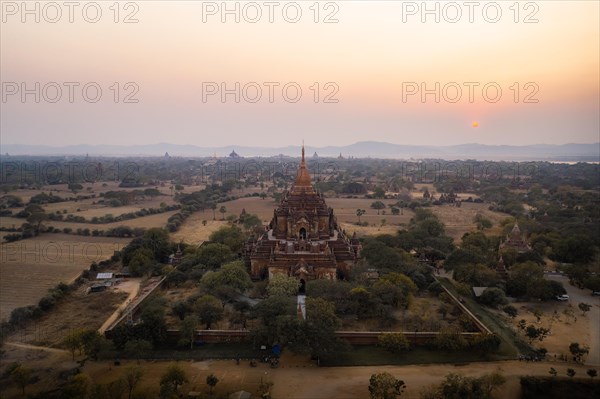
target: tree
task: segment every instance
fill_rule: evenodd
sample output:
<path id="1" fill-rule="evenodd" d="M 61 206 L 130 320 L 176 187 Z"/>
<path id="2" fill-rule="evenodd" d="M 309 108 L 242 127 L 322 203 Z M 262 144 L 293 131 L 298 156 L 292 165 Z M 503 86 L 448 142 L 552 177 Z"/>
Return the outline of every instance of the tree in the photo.
<path id="1" fill-rule="evenodd" d="M 377 213 L 379 216 L 381 208 L 382 209 L 385 209 L 386 207 L 384 203 L 380 201 L 375 201 L 369 206 L 373 209 L 377 209 Z"/>
<path id="2" fill-rule="evenodd" d="M 31 382 L 31 369 L 21 365 L 19 365 L 10 372 L 10 376 L 12 380 L 21 390 L 24 397 L 25 395 L 25 389 L 27 385 Z"/>
<path id="3" fill-rule="evenodd" d="M 526 262 L 524 263 L 516 264 L 511 267 L 509 278 L 507 282 L 507 292 L 512 296 L 522 296 L 530 294 L 531 287 L 535 285 L 536 282 L 543 280 L 543 267 L 533 262 Z"/>
<path id="4" fill-rule="evenodd" d="M 385 196 L 385 190 L 383 187 L 379 186 L 376 186 L 374 190 L 374 194 L 373 194 L 375 198 L 384 198 Z"/>
<path id="5" fill-rule="evenodd" d="M 105 385 L 106 390 L 106 394 L 105 398 L 110 399 L 121 399 L 123 395 L 127 388 L 125 381 L 122 379 L 118 379 Z"/>
<path id="6" fill-rule="evenodd" d="M 461 335 L 459 330 L 455 328 L 447 327 L 449 328 L 441 328 L 435 340 L 435 344 L 437 348 L 441 349 L 450 350 L 457 350 L 462 349 L 466 347 L 468 343 L 466 341 Z"/>
<path id="7" fill-rule="evenodd" d="M 300 286 L 299 281 L 295 278 L 287 276 L 283 274 L 275 274 L 271 279 L 270 277 L 267 287 L 267 292 L 269 296 L 281 295 L 285 296 L 289 296 L 296 295 Z"/>
<path id="8" fill-rule="evenodd" d="M 572 378 L 576 375 L 576 371 L 574 369 L 570 368 L 568 368 L 566 372 L 567 375 L 571 378 Z"/>
<path id="9" fill-rule="evenodd" d="M 33 211 L 27 218 L 27 222 L 34 226 L 35 235 L 39 235 L 40 229 L 42 222 L 46 220 L 48 216 L 42 208 L 41 211 Z"/>
<path id="10" fill-rule="evenodd" d="M 499 277 L 497 273 L 485 264 L 481 263 L 474 264 L 469 262 L 460 264 L 454 266 L 453 278 L 457 280 L 468 284 L 471 286 L 483 286 L 497 289 L 497 287 L 492 287 L 499 281 Z"/>
<path id="11" fill-rule="evenodd" d="M 586 373 L 591 379 L 595 378 L 598 374 L 596 369 L 588 369 Z"/>
<path id="12" fill-rule="evenodd" d="M 221 206 L 219 209 L 219 211 L 222 215 L 222 219 L 220 220 L 225 220 L 224 217 L 224 216 L 227 211 L 226 207 L 225 206 Z"/>
<path id="13" fill-rule="evenodd" d="M 77 193 L 77 191 L 79 191 L 83 189 L 83 187 L 81 184 L 77 183 L 69 183 L 67 188 L 72 191 L 73 194 Z"/>
<path id="14" fill-rule="evenodd" d="M 243 247 L 247 237 L 240 228 L 236 225 L 222 227 L 214 232 L 209 236 L 210 243 L 217 243 L 226 245 L 233 253 L 237 253 L 241 251 Z"/>
<path id="15" fill-rule="evenodd" d="M 71 378 L 68 385 L 62 389 L 62 397 L 72 399 L 86 399 L 90 390 L 91 380 L 89 376 L 83 373 L 79 373 Z"/>
<path id="16" fill-rule="evenodd" d="M 358 218 L 358 222 L 360 225 L 361 221 L 361 216 L 365 214 L 366 212 L 365 210 L 361 209 L 357 209 L 356 212 L 356 214 Z"/>
<path id="17" fill-rule="evenodd" d="M 201 247 L 194 258 L 194 263 L 202 265 L 210 269 L 215 269 L 219 267 L 224 263 L 232 260 L 236 257 L 232 252 L 229 246 L 219 243 L 210 243 Z"/>
<path id="18" fill-rule="evenodd" d="M 504 291 L 499 288 L 495 287 L 487 287 L 483 292 L 479 298 L 480 302 L 488 306 L 496 308 L 498 306 L 507 304 L 507 300 Z"/>
<path id="19" fill-rule="evenodd" d="M 171 307 L 171 311 L 175 316 L 179 317 L 179 320 L 183 320 L 190 310 L 190 306 L 184 301 L 177 301 Z"/>
<path id="20" fill-rule="evenodd" d="M 209 289 L 214 289 L 219 286 L 227 286 L 238 292 L 244 293 L 243 292 L 252 287 L 252 282 L 242 261 L 236 261 L 225 264 L 219 270 L 214 272 L 210 271 L 204 274 L 200 282 Z"/>
<path id="21" fill-rule="evenodd" d="M 395 399 L 402 394 L 403 391 L 406 386 L 403 380 L 397 379 L 389 373 L 385 372 L 383 373 L 372 374 L 370 378 L 368 387 L 371 399 Z"/>
<path id="22" fill-rule="evenodd" d="M 196 315 L 187 315 L 181 324 L 180 330 L 180 334 L 179 345 L 183 346 L 189 344 L 191 350 L 193 349 L 194 339 L 194 335 L 197 328 L 200 323 L 200 321 Z"/>
<path id="23" fill-rule="evenodd" d="M 590 349 L 586 346 L 580 346 L 580 344 L 576 342 L 570 344 L 569 349 L 570 352 L 573 356 L 575 361 L 579 363 L 580 363 L 584 355 L 588 354 Z"/>
<path id="24" fill-rule="evenodd" d="M 508 305 L 503 307 L 503 310 L 507 315 L 513 319 L 518 315 L 518 309 L 511 305 Z"/>
<path id="25" fill-rule="evenodd" d="M 592 306 L 590 304 L 584 303 L 579 303 L 578 308 L 582 311 L 582 315 L 586 316 L 584 314 L 591 310 Z"/>
<path id="26" fill-rule="evenodd" d="M 210 329 L 212 324 L 222 319 L 223 315 L 223 310 L 220 301 L 215 297 L 211 295 L 204 295 L 196 301 L 195 308 L 200 318 L 201 322 L 206 325 L 206 329 Z"/>
<path id="27" fill-rule="evenodd" d="M 92 359 L 96 360 L 100 357 L 106 356 L 110 352 L 115 349 L 112 341 L 99 334 L 97 330 L 86 329 L 82 331 L 81 340 L 84 353 Z"/>
<path id="28" fill-rule="evenodd" d="M 142 339 L 134 339 L 126 342 L 124 347 L 123 352 L 126 356 L 129 356 L 136 359 L 139 364 L 139 359 L 145 355 L 153 349 L 152 342 Z"/>
<path id="29" fill-rule="evenodd" d="M 321 298 L 312 298 L 308 297 L 306 301 L 306 336 L 311 354 L 319 358 L 324 358 L 334 356 L 344 344 L 335 336 L 335 332 L 341 324 L 340 319 L 335 315 L 335 304 Z"/>
<path id="30" fill-rule="evenodd" d="M 490 228 L 494 225 L 493 224 L 489 219 L 478 213 L 475 217 L 474 220 L 475 225 L 476 223 L 477 229 L 482 231 L 486 229 Z"/>
<path id="31" fill-rule="evenodd" d="M 428 391 L 427 399 L 491 399 L 494 390 L 504 384 L 506 380 L 504 376 L 496 371 L 479 377 L 468 377 L 458 374 L 451 373 L 447 375 L 441 384 L 437 388 L 432 391 Z"/>
<path id="32" fill-rule="evenodd" d="M 132 393 L 140 381 L 143 375 L 143 370 L 138 366 L 130 366 L 125 370 L 124 379 L 128 392 L 128 399 L 131 399 Z"/>
<path id="33" fill-rule="evenodd" d="M 250 230 L 256 227 L 260 227 L 262 226 L 262 222 L 260 218 L 257 215 L 253 214 L 246 214 L 241 222 L 245 230 Z"/>
<path id="34" fill-rule="evenodd" d="M 143 276 L 149 272 L 154 262 L 152 251 L 148 248 L 139 248 L 132 254 L 131 258 L 128 263 L 129 271 L 135 276 Z"/>
<path id="35" fill-rule="evenodd" d="M 540 341 L 540 342 L 544 340 L 550 332 L 550 330 L 542 327 L 538 328 L 532 325 L 529 325 L 525 330 L 525 335 L 529 338 L 529 342 L 530 344 L 536 339 Z"/>
<path id="36" fill-rule="evenodd" d="M 549 373 L 553 378 L 557 376 L 557 372 L 555 368 L 551 367 L 549 371 Z"/>
<path id="37" fill-rule="evenodd" d="M 406 336 L 402 333 L 390 333 L 386 334 L 383 334 L 378 337 L 379 345 L 385 349 L 393 353 L 397 353 L 405 351 L 410 348 L 410 344 Z"/>
<path id="38" fill-rule="evenodd" d="M 164 386 L 171 386 L 175 393 L 178 391 L 178 387 L 189 381 L 185 372 L 180 366 L 176 364 L 171 364 L 161 378 L 160 383 L 161 387 Z"/>
<path id="39" fill-rule="evenodd" d="M 212 394 L 214 388 L 217 384 L 219 381 L 219 379 L 212 373 L 206 377 L 206 382 L 209 387 L 210 393 Z"/>
<path id="40" fill-rule="evenodd" d="M 73 361 L 75 358 L 75 352 L 78 348 L 81 352 L 82 346 L 82 330 L 78 329 L 74 330 L 71 330 L 64 339 L 63 344 L 71 351 Z"/>

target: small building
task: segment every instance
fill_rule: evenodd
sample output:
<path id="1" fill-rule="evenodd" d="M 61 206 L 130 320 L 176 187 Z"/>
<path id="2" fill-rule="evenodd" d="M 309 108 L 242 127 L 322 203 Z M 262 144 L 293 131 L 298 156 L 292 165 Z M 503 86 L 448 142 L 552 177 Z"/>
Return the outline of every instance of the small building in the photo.
<path id="1" fill-rule="evenodd" d="M 482 294 L 488 287 L 472 287 L 473 293 L 476 298 L 479 298 Z"/>
<path id="2" fill-rule="evenodd" d="M 129 270 L 129 267 L 123 267 L 121 271 L 116 273 L 115 272 L 115 277 L 118 278 L 127 278 L 131 277 L 131 274 Z"/>
<path id="3" fill-rule="evenodd" d="M 96 279 L 99 280 L 111 280 L 113 277 L 113 273 L 111 272 L 100 272 L 102 273 L 97 273 Z"/>
<path id="4" fill-rule="evenodd" d="M 103 284 L 94 284 L 87 289 L 87 294 L 92 293 L 105 291 L 108 288 L 107 285 Z"/>

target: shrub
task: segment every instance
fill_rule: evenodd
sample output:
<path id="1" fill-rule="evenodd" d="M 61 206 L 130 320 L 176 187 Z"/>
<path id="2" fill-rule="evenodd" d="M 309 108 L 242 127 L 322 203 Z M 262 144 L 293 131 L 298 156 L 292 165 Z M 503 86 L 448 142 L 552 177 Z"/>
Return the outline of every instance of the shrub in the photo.
<path id="1" fill-rule="evenodd" d="M 385 349 L 393 353 L 397 353 L 405 351 L 410 349 L 410 344 L 406 336 L 402 333 L 390 333 L 386 334 L 383 334 L 378 337 L 379 345 Z"/>
<path id="2" fill-rule="evenodd" d="M 55 298 L 51 295 L 47 295 L 40 299 L 40 300 L 38 304 L 39 308 L 44 311 L 47 311 L 51 309 L 55 306 L 56 302 Z"/>

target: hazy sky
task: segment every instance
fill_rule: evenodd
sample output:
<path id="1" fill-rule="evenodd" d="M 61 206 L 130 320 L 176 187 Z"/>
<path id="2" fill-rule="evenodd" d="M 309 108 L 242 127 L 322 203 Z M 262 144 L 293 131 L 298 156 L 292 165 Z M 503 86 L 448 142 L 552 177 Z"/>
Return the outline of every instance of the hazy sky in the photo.
<path id="1" fill-rule="evenodd" d="M 81 2 L 72 9 L 57 1 L 58 7 L 41 2 L 27 2 L 31 15 L 24 12 L 21 2 L 1 1 L 2 21 L 0 36 L 2 96 L 0 121 L 2 143 L 55 145 L 86 144 L 132 144 L 164 142 L 212 146 L 231 145 L 280 146 L 304 141 L 311 146 L 346 144 L 370 139 L 403 144 L 447 145 L 471 142 L 517 145 L 540 143 L 597 142 L 599 138 L 600 13 L 598 1 L 521 1 L 515 6 L 515 0 L 492 2 L 426 2 L 431 14 L 424 13 L 422 2 L 390 1 L 285 2 L 228 2 L 227 8 L 239 11 L 226 15 L 221 2 L 183 1 L 150 1 L 122 2 L 117 12 L 113 1 Z"/>

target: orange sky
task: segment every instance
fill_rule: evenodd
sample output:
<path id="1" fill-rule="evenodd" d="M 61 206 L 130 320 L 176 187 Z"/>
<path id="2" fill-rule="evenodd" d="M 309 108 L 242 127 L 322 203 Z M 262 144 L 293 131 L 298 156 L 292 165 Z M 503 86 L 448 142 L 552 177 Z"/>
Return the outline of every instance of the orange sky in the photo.
<path id="1" fill-rule="evenodd" d="M 489 144 L 510 144 L 598 142 L 599 120 L 599 3 L 594 1 L 555 1 L 519 2 L 519 22 L 515 24 L 514 1 L 498 2 L 503 15 L 497 23 L 487 22 L 481 10 L 487 1 L 474 11 L 474 23 L 469 23 L 465 6 L 461 20 L 451 24 L 441 11 L 449 2 L 438 2 L 440 22 L 436 23 L 430 14 L 423 24 L 420 10 L 414 15 L 403 15 L 407 8 L 422 2 L 360 1 L 319 2 L 319 23 L 314 23 L 313 1 L 298 3 L 303 15 L 297 23 L 286 22 L 280 9 L 290 2 L 280 2 L 274 13 L 274 24 L 267 21 L 268 8 L 257 1 L 264 15 L 258 23 L 248 23 L 241 11 L 247 3 L 239 2 L 240 22 L 236 24 L 231 14 L 223 24 L 221 10 L 203 20 L 203 9 L 222 2 L 178 2 L 136 1 L 137 8 L 121 9 L 117 24 L 110 2 L 101 2 L 102 18 L 92 25 L 76 9 L 73 23 L 68 23 L 65 8 L 60 23 L 49 23 L 41 12 L 39 24 L 30 16 L 22 23 L 22 10 L 14 10 L 2 2 L 1 66 L 3 90 L 1 133 L 3 143 L 67 145 L 72 144 L 129 144 L 164 141 L 204 145 L 255 144 L 257 140 L 275 145 L 289 144 L 292 136 L 302 135 L 308 142 L 327 144 L 349 143 L 362 140 L 378 140 L 410 144 L 455 144 L 474 141 Z M 30 95 L 23 104 L 19 94 L 6 96 L 6 82 L 33 84 L 52 82 L 97 82 L 103 90 L 102 100 L 92 104 L 83 100 L 34 103 Z M 202 103 L 202 86 L 208 82 L 225 83 L 229 88 L 257 81 L 264 89 L 262 101 L 234 103 L 232 94 L 224 104 L 218 94 Z M 455 82 L 464 89 L 460 101 L 453 103 L 443 96 L 437 104 L 432 94 L 422 100 L 419 92 L 403 101 L 403 87 L 413 83 L 431 88 Z M 295 83 L 303 90 L 300 102 L 287 103 L 280 93 L 269 103 L 264 82 Z M 139 87 L 137 104 L 113 103 L 112 82 L 123 84 L 132 81 Z M 480 90 L 486 83 L 502 88 L 502 97 L 497 103 L 487 102 Z M 121 20 L 132 10 L 139 22 L 125 25 Z M 337 103 L 322 103 L 324 95 L 332 93 L 335 86 Z M 465 82 L 478 83 L 472 103 Z M 319 103 L 313 102 L 314 82 L 320 83 Z M 323 18 L 331 12 L 338 23 L 323 23 Z M 524 23 L 523 18 L 531 13 L 538 23 Z M 537 103 L 523 102 L 528 93 Z M 519 87 L 519 102 L 514 101 L 515 88 Z M 477 129 L 471 128 L 474 120 L 480 122 Z M 327 82 L 333 83 L 328 91 L 323 88 Z"/>

